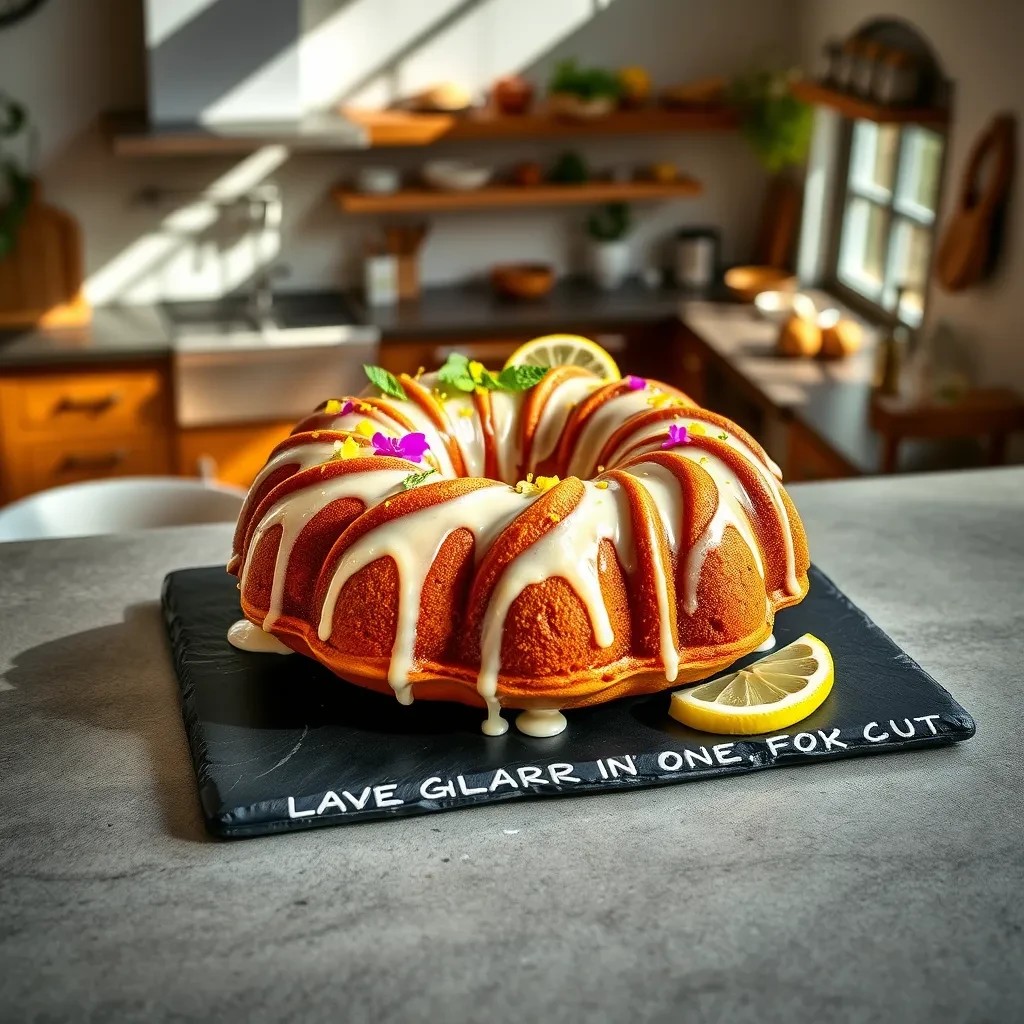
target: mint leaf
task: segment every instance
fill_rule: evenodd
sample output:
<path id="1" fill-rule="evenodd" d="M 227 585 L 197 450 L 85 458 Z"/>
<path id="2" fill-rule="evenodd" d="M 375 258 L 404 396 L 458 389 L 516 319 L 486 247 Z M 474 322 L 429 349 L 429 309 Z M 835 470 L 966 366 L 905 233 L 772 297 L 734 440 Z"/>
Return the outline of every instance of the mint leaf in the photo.
<path id="1" fill-rule="evenodd" d="M 480 376 L 480 386 L 492 391 L 502 389 L 500 378 L 493 375 L 490 371 L 484 370 Z"/>
<path id="2" fill-rule="evenodd" d="M 411 474 L 404 478 L 403 482 L 403 486 L 406 490 L 414 488 L 424 482 L 430 475 L 436 473 L 435 469 L 431 468 L 422 472 Z"/>
<path id="3" fill-rule="evenodd" d="M 402 386 L 395 376 L 381 367 L 365 364 L 363 368 L 370 382 L 385 394 L 396 399 L 407 400 L 407 396 Z"/>
<path id="4" fill-rule="evenodd" d="M 502 389 L 515 392 L 524 391 L 537 384 L 545 375 L 550 367 L 527 365 L 506 367 L 500 374 L 498 378 L 498 384 Z"/>
<path id="5" fill-rule="evenodd" d="M 460 353 L 450 353 L 444 365 L 438 370 L 438 380 L 443 383 L 449 384 L 461 391 L 470 392 L 474 390 L 475 386 L 468 369 L 469 362 L 468 357 Z"/>

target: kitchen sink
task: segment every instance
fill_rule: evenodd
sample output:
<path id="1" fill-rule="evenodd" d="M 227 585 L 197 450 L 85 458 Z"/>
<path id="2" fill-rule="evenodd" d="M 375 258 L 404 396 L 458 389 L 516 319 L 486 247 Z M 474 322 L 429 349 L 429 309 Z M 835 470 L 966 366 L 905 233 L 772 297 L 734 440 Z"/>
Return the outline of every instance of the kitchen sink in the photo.
<path id="1" fill-rule="evenodd" d="M 173 341 L 176 419 L 180 427 L 193 427 L 299 419 L 327 398 L 359 393 L 367 382 L 361 365 L 378 362 L 379 334 L 375 327 L 359 324 L 342 296 L 333 294 L 279 296 L 266 316 L 253 316 L 246 299 L 166 304 L 163 309 Z"/>

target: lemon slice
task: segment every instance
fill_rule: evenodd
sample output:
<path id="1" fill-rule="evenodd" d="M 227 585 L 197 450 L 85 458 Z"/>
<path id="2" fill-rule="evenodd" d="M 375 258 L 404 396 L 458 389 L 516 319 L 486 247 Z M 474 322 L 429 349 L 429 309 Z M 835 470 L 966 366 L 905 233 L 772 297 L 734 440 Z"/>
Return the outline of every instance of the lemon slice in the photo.
<path id="1" fill-rule="evenodd" d="M 581 336 L 564 334 L 554 334 L 536 338 L 524 344 L 514 351 L 506 362 L 505 367 L 529 365 L 550 367 L 571 365 L 583 368 L 608 381 L 616 381 L 621 379 L 620 371 L 609 353 L 592 340 Z"/>
<path id="2" fill-rule="evenodd" d="M 672 693 L 669 714 L 683 724 L 702 731 L 732 735 L 750 735 L 777 731 L 804 719 L 821 705 L 831 690 L 834 679 L 834 666 L 829 648 L 820 640 L 808 632 L 794 642 L 744 668 L 691 688 Z"/>

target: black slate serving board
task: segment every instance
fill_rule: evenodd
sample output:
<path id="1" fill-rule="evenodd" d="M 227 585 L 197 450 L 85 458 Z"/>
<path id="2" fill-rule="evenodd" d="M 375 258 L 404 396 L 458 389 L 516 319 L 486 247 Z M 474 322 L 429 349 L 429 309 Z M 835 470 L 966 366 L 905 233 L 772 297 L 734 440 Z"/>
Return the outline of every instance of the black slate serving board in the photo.
<path id="1" fill-rule="evenodd" d="M 722 737 L 688 729 L 668 717 L 668 692 L 567 713 L 569 728 L 560 736 L 541 740 L 524 736 L 512 726 L 506 736 L 490 739 L 479 732 L 483 709 L 421 701 L 404 708 L 391 698 L 345 683 L 306 657 L 243 653 L 227 644 L 226 630 L 240 615 L 234 579 L 218 567 L 176 571 L 165 579 L 163 602 L 203 813 L 210 833 L 223 837 L 239 837 L 451 809 L 511 799 L 639 788 L 833 758 L 936 745 L 971 738 L 976 725 L 962 707 L 814 567 L 809 595 L 801 604 L 777 615 L 775 633 L 780 647 L 810 631 L 829 644 L 837 670 L 833 692 L 813 715 L 772 737 Z M 752 653 L 738 665 L 762 657 Z"/>

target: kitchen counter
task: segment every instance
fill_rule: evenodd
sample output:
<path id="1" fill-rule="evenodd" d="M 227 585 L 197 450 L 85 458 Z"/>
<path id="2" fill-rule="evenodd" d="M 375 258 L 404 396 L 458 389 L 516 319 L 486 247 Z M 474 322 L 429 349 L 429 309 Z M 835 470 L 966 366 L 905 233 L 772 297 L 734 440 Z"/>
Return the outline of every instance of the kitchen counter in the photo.
<path id="1" fill-rule="evenodd" d="M 530 302 L 518 302 L 498 297 L 486 282 L 425 289 L 420 299 L 389 307 L 367 307 L 360 302 L 358 309 L 362 320 L 377 327 L 385 343 L 392 337 L 444 337 L 469 336 L 483 338 L 514 334 L 540 334 L 557 332 L 610 331 L 674 320 L 680 303 L 687 294 L 676 288 L 649 289 L 636 281 L 627 282 L 622 288 L 607 292 L 599 290 L 585 280 L 568 278 L 559 281 L 546 298 Z"/>
<path id="2" fill-rule="evenodd" d="M 166 323 L 157 308 L 149 306 L 106 306 L 94 308 L 92 322 L 86 326 L 55 329 L 32 328 L 0 330 L 0 371 L 23 369 L 62 368 L 77 365 L 99 365 L 168 357 L 171 347 L 171 337 Z"/>
<path id="3" fill-rule="evenodd" d="M 798 1019 L 927 1021 L 1010 1020 L 1024 997 L 1024 907 L 1020 899 L 1024 774 L 1021 757 L 1020 638 L 1024 631 L 1020 585 L 1024 564 L 1024 468 L 793 487 L 817 563 L 959 699 L 977 721 L 977 737 L 957 746 L 834 762 L 638 792 L 507 805 L 227 843 L 205 837 L 157 602 L 162 576 L 177 566 L 223 561 L 232 531 L 224 525 L 104 538 L 0 546 L 0 764 L 0 1016 L 12 1019 L 184 1019 L 442 1021 L 789 1021 Z"/>

